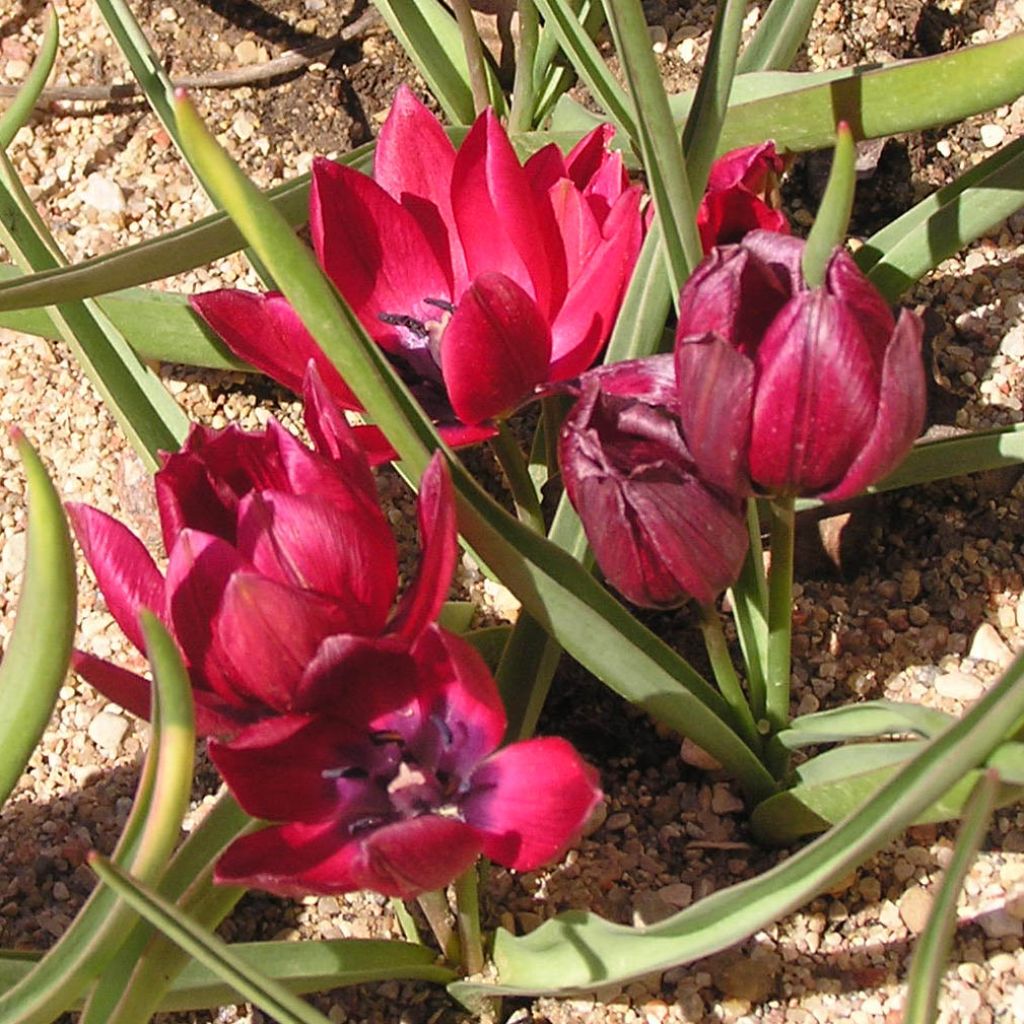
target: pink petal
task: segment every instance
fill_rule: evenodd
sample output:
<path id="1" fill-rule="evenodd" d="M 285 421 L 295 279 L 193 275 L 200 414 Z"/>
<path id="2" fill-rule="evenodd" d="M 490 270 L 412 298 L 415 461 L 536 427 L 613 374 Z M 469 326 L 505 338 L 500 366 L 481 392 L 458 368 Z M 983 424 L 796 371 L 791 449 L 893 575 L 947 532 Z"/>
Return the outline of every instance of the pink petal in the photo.
<path id="1" fill-rule="evenodd" d="M 839 485 L 819 497 L 826 501 L 844 500 L 884 477 L 898 466 L 910 449 L 923 426 L 926 406 L 926 387 L 921 353 L 922 321 L 907 310 L 903 309 L 886 353 L 880 389 L 878 411 L 871 433 Z"/>
<path id="2" fill-rule="evenodd" d="M 427 815 L 389 825 L 352 837 L 347 828 L 330 821 L 314 825 L 294 824 L 270 828 L 236 840 L 219 859 L 214 880 L 222 884 L 241 884 L 285 895 L 299 896 L 311 893 L 338 894 L 367 888 L 387 896 L 410 899 L 426 891 L 442 888 L 470 867 L 480 852 L 480 840 L 473 828 L 453 819 Z"/>
<path id="3" fill-rule="evenodd" d="M 830 259 L 826 271 L 826 287 L 829 293 L 839 299 L 850 312 L 850 319 L 857 323 L 875 361 L 876 370 L 880 374 L 889 351 L 890 339 L 896 324 L 891 309 L 877 289 L 865 276 L 845 249 L 837 248 Z"/>
<path id="4" fill-rule="evenodd" d="M 250 494 L 240 506 L 237 544 L 240 553 L 261 573 L 278 583 L 333 598 L 346 608 L 346 632 L 373 634 L 381 631 L 392 606 L 398 586 L 397 546 L 386 521 L 376 505 L 351 499 L 343 504 L 326 495 L 267 492 Z"/>
<path id="5" fill-rule="evenodd" d="M 635 265 L 642 239 L 642 225 L 639 210 L 640 190 L 633 190 L 625 194 L 609 218 L 606 228 L 610 233 L 590 254 L 571 287 L 552 325 L 552 346 L 551 367 L 546 379 L 554 381 L 572 378 L 591 366 L 610 336 L 627 285 Z"/>
<path id="6" fill-rule="evenodd" d="M 780 211 L 773 209 L 757 196 L 741 188 L 734 188 L 706 194 L 698 208 L 697 223 L 704 252 L 709 252 L 714 246 L 739 242 L 748 232 L 759 229 L 788 234 L 789 224 L 784 214 Z"/>
<path id="7" fill-rule="evenodd" d="M 730 151 L 714 161 L 710 170 L 708 182 L 708 192 L 739 188 L 755 194 L 762 194 L 767 187 L 769 175 L 780 174 L 784 165 L 782 159 L 777 155 L 773 141 L 766 142 Z"/>
<path id="8" fill-rule="evenodd" d="M 399 87 L 387 118 L 378 137 L 374 163 L 374 179 L 394 199 L 407 209 L 417 222 L 433 250 L 439 264 L 460 292 L 467 281 L 465 262 L 455 225 L 451 202 L 451 181 L 455 158 L 455 149 L 438 120 L 405 84 Z"/>
<path id="9" fill-rule="evenodd" d="M 139 539 L 121 523 L 105 513 L 80 503 L 68 503 L 66 507 L 80 545 L 96 577 L 97 583 L 113 616 L 131 642 L 142 651 L 145 647 L 137 613 L 143 608 L 147 608 L 166 621 L 165 583 L 154 562 Z"/>
<path id="10" fill-rule="evenodd" d="M 450 474 L 444 456 L 436 451 L 422 476 L 417 505 L 421 551 L 418 573 L 406 590 L 388 628 L 399 636 L 410 641 L 414 640 L 427 625 L 435 621 L 447 596 L 458 555 L 458 548 L 454 498 Z"/>
<path id="11" fill-rule="evenodd" d="M 322 265 L 371 336 L 390 352 L 401 352 L 408 342 L 402 330 L 380 320 L 380 314 L 411 316 L 423 322 L 437 318 L 438 309 L 423 301 L 429 298 L 451 300 L 452 283 L 437 261 L 432 248 L 415 218 L 372 179 L 350 168 L 321 158 L 314 163 L 310 205 L 310 225 L 315 249 Z"/>
<path id="12" fill-rule="evenodd" d="M 88 653 L 75 649 L 72 655 L 72 669 L 109 700 L 120 705 L 136 716 L 148 721 L 151 713 L 151 682 L 139 675 Z"/>
<path id="13" fill-rule="evenodd" d="M 519 871 L 532 870 L 560 856 L 579 835 L 587 819 L 601 798 L 596 772 L 584 763 L 572 746 L 561 738 L 543 738 L 512 744 L 485 761 L 472 775 L 470 792 L 461 805 L 467 822 L 483 833 L 483 853 L 499 863 Z"/>
<path id="14" fill-rule="evenodd" d="M 190 296 L 190 303 L 234 353 L 292 391 L 301 392 L 305 369 L 310 359 L 314 360 L 328 390 L 344 408 L 359 409 L 359 404 L 329 359 L 324 355 L 286 299 L 278 293 L 261 295 L 239 290 L 224 289 Z"/>
<path id="15" fill-rule="evenodd" d="M 602 240 L 599 222 L 579 191 L 568 178 L 563 178 L 550 189 L 548 194 L 560 233 L 565 253 L 567 280 L 570 286 L 579 276 L 592 252 Z"/>
<path id="16" fill-rule="evenodd" d="M 457 416 L 472 425 L 507 413 L 532 393 L 535 386 L 546 380 L 551 352 L 551 338 L 548 326 L 536 305 L 524 290 L 504 274 L 486 273 L 476 279 L 462 298 L 442 337 L 440 359 L 443 377 L 451 404 Z"/>
<path id="17" fill-rule="evenodd" d="M 535 195 L 539 197 L 545 195 L 560 179 L 568 177 L 563 153 L 555 143 L 549 143 L 536 151 L 526 160 L 523 167 Z"/>
<path id="18" fill-rule="evenodd" d="M 750 440 L 755 375 L 754 364 L 749 358 L 715 334 L 700 336 L 688 336 L 677 341 L 675 353 L 678 414 L 689 449 L 704 479 L 729 493 L 739 495 L 749 493 L 750 483 L 747 473 L 747 457 Z"/>
<path id="19" fill-rule="evenodd" d="M 504 130 L 491 110 L 486 110 L 476 121 L 459 149 L 452 177 L 454 213 L 465 252 L 469 279 L 477 279 L 484 273 L 497 271 L 510 278 L 535 299 L 543 315 L 548 316 L 565 291 L 565 269 L 555 257 L 560 251 L 558 231 L 549 209 L 535 198 L 525 171 L 519 162 Z"/>

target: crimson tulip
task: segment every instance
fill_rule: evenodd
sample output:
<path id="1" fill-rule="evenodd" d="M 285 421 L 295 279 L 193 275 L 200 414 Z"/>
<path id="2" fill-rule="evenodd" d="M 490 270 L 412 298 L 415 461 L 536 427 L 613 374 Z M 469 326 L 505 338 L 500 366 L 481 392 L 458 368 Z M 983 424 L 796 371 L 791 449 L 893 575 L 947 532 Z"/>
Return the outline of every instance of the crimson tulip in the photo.
<path id="1" fill-rule="evenodd" d="M 336 894 L 365 888 L 405 899 L 446 885 L 469 868 L 481 853 L 517 871 L 532 870 L 560 855 L 579 833 L 600 798 L 595 774 L 565 740 L 547 737 L 513 744 L 495 753 L 507 723 L 495 682 L 476 652 L 466 641 L 431 625 L 410 648 L 350 637 L 325 640 L 303 682 L 307 711 L 266 719 L 247 727 L 229 742 L 210 741 L 211 758 L 246 812 L 277 824 L 235 840 L 217 863 L 215 881 L 256 887 L 285 895 Z"/>
<path id="2" fill-rule="evenodd" d="M 559 459 L 567 494 L 578 512 L 602 573 L 624 596 L 638 605 L 669 608 L 691 597 L 708 603 L 737 578 L 749 542 L 740 499 L 705 483 L 697 472 L 675 413 L 675 376 L 671 354 L 615 364 L 584 373 L 580 385 L 581 397 L 565 420 L 560 438 Z"/>
<path id="3" fill-rule="evenodd" d="M 906 309 L 897 317 L 844 249 L 832 253 L 821 287 L 808 287 L 801 269 L 804 241 L 765 231 L 753 231 L 736 245 L 717 248 L 695 271 L 682 289 L 675 352 L 679 415 L 690 452 L 703 477 L 720 488 L 742 494 L 801 495 L 836 501 L 853 495 L 893 470 L 905 456 L 923 426 L 926 396 L 921 350 L 922 322 Z"/>
<path id="4" fill-rule="evenodd" d="M 318 259 L 371 336 L 390 355 L 450 443 L 470 443 L 495 433 L 489 422 L 510 412 L 543 383 L 571 378 L 590 365 L 608 338 L 642 239 L 641 189 L 629 185 L 620 155 L 607 149 L 612 129 L 599 126 L 566 156 L 550 144 L 521 165 L 502 126 L 490 110 L 480 115 L 457 151 L 434 116 L 403 86 L 378 137 L 373 177 L 323 159 L 314 163 L 310 208 L 311 237 Z M 282 297 L 226 290 L 194 296 L 191 303 L 236 354 L 293 388 L 311 357 L 337 401 L 345 408 L 357 407 L 353 396 Z"/>
<path id="5" fill-rule="evenodd" d="M 166 456 L 155 482 L 168 563 L 164 577 L 139 539 L 113 517 L 80 503 L 68 506 L 76 533 L 112 614 L 134 645 L 143 647 L 137 612 L 145 606 L 157 614 L 178 640 L 194 685 L 200 732 L 222 734 L 265 714 L 289 712 L 295 707 L 307 667 L 325 638 L 338 635 L 412 642 L 435 619 L 446 596 L 457 553 L 451 484 L 441 455 L 436 456 L 422 478 L 418 507 L 423 544 L 421 571 L 393 611 L 398 583 L 397 546 L 377 502 L 374 480 L 356 437 L 310 375 L 306 390 L 309 425 L 320 451 L 309 450 L 272 419 L 265 430 L 249 434 L 233 426 L 219 431 L 195 425 L 180 452 Z M 149 684 L 133 674 L 81 653 L 75 667 L 107 696 L 142 716 L 148 716 Z"/>

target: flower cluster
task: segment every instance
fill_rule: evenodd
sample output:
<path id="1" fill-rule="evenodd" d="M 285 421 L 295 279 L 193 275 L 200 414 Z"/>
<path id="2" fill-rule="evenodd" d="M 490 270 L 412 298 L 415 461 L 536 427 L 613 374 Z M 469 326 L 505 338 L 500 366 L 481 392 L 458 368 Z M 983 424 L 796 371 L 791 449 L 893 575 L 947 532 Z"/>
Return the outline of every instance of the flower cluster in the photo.
<path id="1" fill-rule="evenodd" d="M 627 597 L 639 605 L 669 606 L 693 597 L 706 603 L 737 577 L 747 545 L 739 500 L 752 494 L 813 497 L 836 501 L 853 495 L 897 467 L 921 429 L 926 409 L 920 319 L 904 309 L 897 318 L 843 249 L 832 253 L 821 287 L 808 287 L 801 266 L 805 243 L 780 233 L 756 229 L 734 245 L 715 248 L 682 288 L 674 356 L 660 356 L 583 375 L 580 401 L 565 422 L 559 448 L 567 492 L 579 512 L 605 576 Z"/>
<path id="2" fill-rule="evenodd" d="M 281 823 L 234 842 L 218 867 L 218 878 L 287 893 L 336 893 L 364 887 L 402 898 L 447 884 L 482 852 L 511 867 L 530 870 L 558 855 L 575 838 L 600 796 L 593 773 L 563 739 L 534 739 L 497 750 L 507 725 L 495 682 L 472 645 L 436 626 L 457 556 L 453 495 L 446 465 L 437 454 L 422 477 L 418 507 L 423 553 L 419 573 L 396 604 L 398 570 L 396 544 L 378 504 L 373 477 L 359 443 L 310 368 L 305 382 L 307 422 L 317 450 L 308 449 L 272 420 L 262 433 L 195 427 L 182 451 L 166 457 L 155 483 L 169 566 L 163 576 L 138 538 L 110 516 L 80 504 L 70 508 L 76 532 L 112 612 L 134 644 L 143 643 L 137 615 L 143 606 L 155 612 L 176 637 L 193 681 L 199 730 L 210 737 L 211 756 L 242 806 L 252 815 Z M 80 654 L 77 669 L 107 695 L 140 714 L 148 714 L 148 683 L 122 669 Z"/>

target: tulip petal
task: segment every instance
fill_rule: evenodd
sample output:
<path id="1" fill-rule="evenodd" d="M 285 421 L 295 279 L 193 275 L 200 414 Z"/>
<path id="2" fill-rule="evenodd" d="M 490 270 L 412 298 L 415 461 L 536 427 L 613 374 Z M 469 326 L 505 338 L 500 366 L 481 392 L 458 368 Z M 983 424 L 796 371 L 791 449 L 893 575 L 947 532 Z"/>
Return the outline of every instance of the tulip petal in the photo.
<path id="1" fill-rule="evenodd" d="M 730 151 L 714 161 L 710 170 L 708 181 L 708 192 L 717 192 L 741 188 L 755 195 L 762 195 L 769 184 L 769 175 L 779 175 L 783 168 L 783 160 L 777 155 L 773 141 L 766 142 Z"/>
<path id="2" fill-rule="evenodd" d="M 240 554 L 265 576 L 277 583 L 332 598 L 346 608 L 347 632 L 374 634 L 382 630 L 397 591 L 397 544 L 377 505 L 350 499 L 343 505 L 328 496 L 274 492 L 254 492 L 244 499 L 239 509 L 237 546 Z"/>
<path id="3" fill-rule="evenodd" d="M 857 324 L 874 360 L 876 372 L 880 375 L 889 350 L 890 339 L 896 325 L 891 309 L 875 286 L 867 279 L 848 252 L 841 248 L 836 248 L 826 268 L 826 289 L 849 309 L 849 321 Z"/>
<path id="4" fill-rule="evenodd" d="M 415 218 L 377 183 L 354 169 L 321 158 L 314 162 L 310 204 L 310 226 L 315 250 L 321 263 L 370 335 L 390 353 L 426 347 L 426 340 L 412 337 L 409 329 L 380 320 L 382 314 L 408 316 L 424 323 L 438 317 L 438 309 L 423 300 L 432 298 L 448 301 L 452 298 L 452 284 Z"/>
<path id="5" fill-rule="evenodd" d="M 482 833 L 484 854 L 499 863 L 519 871 L 533 870 L 561 855 L 579 835 L 587 819 L 601 798 L 596 772 L 588 766 L 570 744 L 561 738 L 543 738 L 512 744 L 482 763 L 472 775 L 470 792 L 460 805 L 466 821 Z"/>
<path id="6" fill-rule="evenodd" d="M 71 668 L 82 678 L 109 700 L 118 704 L 136 716 L 148 721 L 151 713 L 151 682 L 139 675 L 86 652 L 75 649 L 72 654 Z"/>
<path id="7" fill-rule="evenodd" d="M 493 677 L 477 651 L 465 640 L 435 626 L 425 632 L 412 652 L 421 676 L 417 693 L 426 718 L 434 717 L 445 723 L 448 733 L 446 751 L 439 753 L 438 765 L 450 774 L 464 775 L 483 758 L 495 750 L 501 741 L 507 725 L 506 713 Z"/>
<path id="8" fill-rule="evenodd" d="M 240 884 L 284 895 L 333 894 L 369 889 L 390 897 L 407 899 L 447 885 L 471 866 L 480 852 L 480 838 L 474 829 L 456 820 L 431 814 L 380 827 L 366 834 L 352 834 L 346 823 L 292 824 L 269 828 L 235 841 L 221 857 L 215 870 L 215 881 L 221 884 Z"/>
<path id="9" fill-rule="evenodd" d="M 536 304 L 520 286 L 504 274 L 486 273 L 477 278 L 463 296 L 441 339 L 441 364 L 443 377 L 452 407 L 463 422 L 474 424 L 508 413 L 547 378 L 551 352 L 551 338 L 548 326 Z"/>
<path id="10" fill-rule="evenodd" d="M 879 397 L 873 361 L 859 328 L 841 302 L 821 290 L 799 292 L 769 326 L 757 353 L 757 388 L 753 411 L 749 454 L 750 476 L 758 487 L 770 493 L 813 494 L 829 490 L 840 482 L 866 442 L 873 426 Z"/>
<path id="11" fill-rule="evenodd" d="M 871 433 L 839 485 L 819 497 L 825 501 L 843 500 L 858 493 L 896 468 L 909 451 L 923 427 L 926 407 L 926 384 L 921 351 L 923 328 L 922 320 L 907 310 L 902 310 L 885 356 L 879 395 L 878 413 Z"/>
<path id="12" fill-rule="evenodd" d="M 97 583 L 113 616 L 130 641 L 140 650 L 145 650 L 145 643 L 138 620 L 138 612 L 145 607 L 166 621 L 165 581 L 142 542 L 126 527 L 109 515 L 81 503 L 68 503 L 66 507 L 80 545 L 96 577 Z"/>
<path id="13" fill-rule="evenodd" d="M 310 359 L 314 361 L 327 388 L 343 408 L 359 409 L 360 405 L 333 365 L 320 349 L 286 299 L 280 293 L 256 294 L 241 290 L 223 289 L 190 296 L 190 303 L 235 354 L 296 393 L 301 392 L 305 370 Z"/>
<path id="14" fill-rule="evenodd" d="M 539 202 L 503 128 L 492 111 L 488 109 L 474 123 L 457 154 L 452 179 L 453 210 L 466 256 L 468 277 L 473 281 L 488 272 L 499 272 L 511 279 L 534 298 L 543 316 L 549 317 L 565 292 L 566 282 L 557 227 L 546 204 Z"/>
<path id="15" fill-rule="evenodd" d="M 704 252 L 708 252 L 715 246 L 739 242 L 750 231 L 761 229 L 785 234 L 789 233 L 789 224 L 783 212 L 772 208 L 757 196 L 741 188 L 733 188 L 722 191 L 707 193 L 699 205 L 697 213 L 697 224 Z"/>
<path id="16" fill-rule="evenodd" d="M 449 280 L 455 282 L 456 294 L 467 284 L 465 262 L 452 213 L 450 185 L 455 158 L 455 149 L 438 120 L 404 83 L 398 89 L 390 111 L 378 136 L 374 162 L 374 180 L 394 199 L 407 209 L 417 222 Z"/>
<path id="17" fill-rule="evenodd" d="M 609 217 L 604 230 L 611 233 L 599 243 L 582 265 L 552 325 L 551 364 L 547 379 L 555 381 L 571 378 L 586 370 L 597 357 L 610 334 L 641 245 L 643 230 L 639 208 L 640 190 L 631 190 L 623 196 Z"/>
<path id="18" fill-rule="evenodd" d="M 678 413 L 690 452 L 704 479 L 729 493 L 740 495 L 750 492 L 750 482 L 745 473 L 750 436 L 750 422 L 754 393 L 755 366 L 749 358 L 716 335 L 685 336 L 677 341 L 675 355 Z"/>
<path id="19" fill-rule="evenodd" d="M 417 506 L 421 553 L 421 558 L 417 574 L 404 593 L 388 630 L 412 642 L 427 625 L 435 621 L 448 594 L 458 555 L 454 497 L 450 474 L 444 456 L 439 452 L 433 455 L 421 478 Z"/>

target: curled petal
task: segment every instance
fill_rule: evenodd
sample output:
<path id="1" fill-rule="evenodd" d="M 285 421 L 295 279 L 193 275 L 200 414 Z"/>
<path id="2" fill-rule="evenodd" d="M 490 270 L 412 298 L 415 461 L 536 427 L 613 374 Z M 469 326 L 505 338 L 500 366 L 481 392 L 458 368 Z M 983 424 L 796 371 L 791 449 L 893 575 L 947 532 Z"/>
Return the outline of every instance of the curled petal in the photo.
<path id="1" fill-rule="evenodd" d="M 432 458 L 421 478 L 417 507 L 421 545 L 421 559 L 417 574 L 406 590 L 389 626 L 389 631 L 412 642 L 427 625 L 435 621 L 447 596 L 458 555 L 457 533 L 454 498 L 450 474 L 444 456 L 438 451 Z"/>
<path id="2" fill-rule="evenodd" d="M 510 278 L 498 273 L 486 273 L 477 278 L 461 300 L 441 339 L 441 368 L 451 405 L 457 415 L 466 423 L 473 424 L 508 413 L 546 379 L 551 353 L 551 335 L 547 324 L 531 297 Z"/>
<path id="3" fill-rule="evenodd" d="M 112 614 L 126 635 L 137 648 L 144 651 L 145 645 L 138 619 L 141 608 L 147 608 L 166 621 L 165 583 L 155 564 L 140 540 L 122 524 L 109 515 L 81 503 L 68 503 L 67 510 L 79 542 Z"/>
<path id="4" fill-rule="evenodd" d="M 886 353 L 882 374 L 877 415 L 871 433 L 839 485 L 820 496 L 825 501 L 845 500 L 885 476 L 900 464 L 923 427 L 926 403 L 926 386 L 921 351 L 923 325 L 919 317 L 903 309 Z"/>
<path id="5" fill-rule="evenodd" d="M 848 323 L 859 328 L 873 358 L 875 372 L 881 373 L 895 325 L 895 321 L 891 309 L 875 286 L 869 281 L 846 250 L 837 247 L 830 259 L 826 269 L 826 289 L 842 303 L 849 313 Z"/>
<path id="6" fill-rule="evenodd" d="M 561 738 L 541 738 L 510 745 L 481 764 L 473 774 L 469 793 L 461 805 L 466 821 L 481 833 L 484 854 L 499 863 L 519 871 L 533 870 L 561 855 L 578 837 L 587 819 L 601 798 L 596 772 L 587 765 L 571 745 Z"/>
<path id="7" fill-rule="evenodd" d="M 151 683 L 144 677 L 90 654 L 76 649 L 72 655 L 71 668 L 109 700 L 120 705 L 138 717 L 148 721 L 151 713 Z"/>
<path id="8" fill-rule="evenodd" d="M 470 867 L 480 852 L 480 838 L 474 829 L 454 819 L 426 815 L 380 827 L 364 834 L 353 835 L 348 823 L 290 824 L 266 829 L 233 842 L 216 866 L 215 879 L 220 884 L 243 884 L 283 895 L 338 894 L 367 888 L 387 896 L 408 899 L 427 891 L 442 888 Z"/>
<path id="9" fill-rule="evenodd" d="M 714 246 L 738 242 L 750 231 L 761 229 L 785 234 L 789 233 L 789 225 L 784 213 L 774 209 L 757 196 L 743 189 L 736 188 L 706 194 L 699 206 L 697 214 L 697 224 L 705 254 Z"/>
<path id="10" fill-rule="evenodd" d="M 740 188 L 756 195 L 762 195 L 770 185 L 770 179 L 783 171 L 783 159 L 777 155 L 773 141 L 766 142 L 730 151 L 713 162 L 708 179 L 708 192 L 714 192 Z"/>

